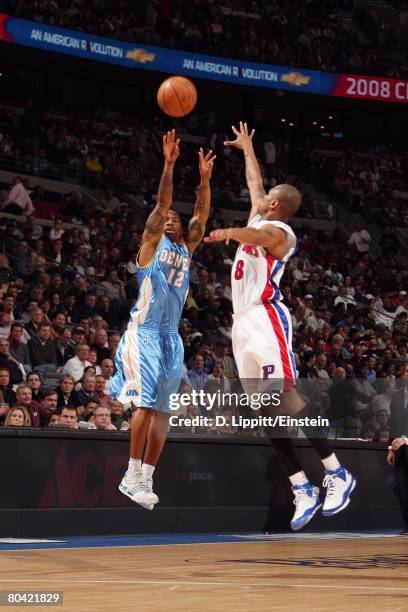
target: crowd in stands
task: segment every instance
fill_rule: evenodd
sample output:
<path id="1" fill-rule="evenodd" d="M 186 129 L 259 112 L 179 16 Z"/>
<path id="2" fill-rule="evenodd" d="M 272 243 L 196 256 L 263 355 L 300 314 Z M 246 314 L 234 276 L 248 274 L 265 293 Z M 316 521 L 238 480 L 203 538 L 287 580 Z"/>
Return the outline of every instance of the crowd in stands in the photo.
<path id="1" fill-rule="evenodd" d="M 358 153 L 348 150 L 337 162 L 335 183 L 338 189 L 349 197 L 357 210 L 364 211 L 374 219 L 382 223 L 387 222 L 393 225 L 408 226 L 408 183 L 407 179 L 408 161 L 407 152 L 398 154 L 390 145 L 371 149 L 365 153 Z"/>
<path id="2" fill-rule="evenodd" d="M 0 163 L 3 168 L 16 172 L 60 180 L 74 178 L 95 188 L 107 188 L 109 192 L 101 201 L 102 210 L 114 213 L 119 211 L 120 201 L 110 192 L 110 188 L 133 195 L 141 207 L 151 207 L 155 197 L 156 179 L 161 170 L 161 135 L 168 127 L 164 119 L 158 117 L 141 119 L 139 115 L 128 116 L 101 109 L 93 113 L 57 108 L 48 108 L 30 101 L 23 107 L 0 107 Z M 174 124 L 182 140 L 186 133 L 198 137 L 203 146 L 210 147 L 217 152 L 218 166 L 223 169 L 213 179 L 213 203 L 216 208 L 230 207 L 232 202 L 235 208 L 248 208 L 249 196 L 242 165 L 238 157 L 222 145 L 230 135 L 217 131 L 213 113 L 203 117 L 193 113 L 182 125 Z M 284 181 L 287 172 L 284 153 L 279 154 L 282 147 L 266 132 L 259 140 L 260 144 L 259 154 L 264 163 L 265 179 L 269 187 Z M 177 174 L 178 193 L 191 198 L 198 180 L 197 165 L 198 143 L 182 143 L 181 158 L 176 170 Z M 82 203 L 74 193 L 69 201 L 63 203 L 63 215 L 80 220 Z M 34 189 L 31 195 L 34 205 L 44 197 L 42 189 Z M 23 198 L 24 207 L 29 215 L 32 211 L 31 204 Z M 5 205 L 16 203 L 15 196 L 13 202 L 6 200 Z M 18 207 L 8 211 L 19 214 Z"/>
<path id="3" fill-rule="evenodd" d="M 372 34 L 370 43 L 361 40 L 352 25 L 353 15 L 364 23 L 358 3 L 353 0 L 311 0 L 307 2 L 282 0 L 263 2 L 259 0 L 224 0 L 220 3 L 198 0 L 147 0 L 143 2 L 96 0 L 89 2 L 82 0 L 35 0 L 31 2 L 3 0 L 0 4 L 4 12 L 24 18 L 91 33 L 141 43 L 184 49 L 188 51 L 233 57 L 266 63 L 315 68 L 330 71 L 365 71 L 402 77 L 407 68 L 406 61 L 389 62 L 388 50 L 403 58 L 397 38 L 391 34 L 387 36 L 376 35 L 380 30 L 379 24 Z"/>
<path id="4" fill-rule="evenodd" d="M 131 211 L 112 194 L 105 194 L 116 205 L 96 215 L 80 207 L 81 197 L 74 192 L 67 200 L 77 207 L 81 223 L 64 223 L 56 216 L 51 227 L 34 222 L 36 217 L 2 217 L 0 221 L 0 416 L 3 425 L 45 427 L 56 422 L 75 428 L 82 427 L 116 431 L 128 429 L 131 411 L 109 397 L 109 381 L 114 371 L 115 353 L 137 293 L 136 259 L 144 224 L 139 213 Z M 292 311 L 296 366 L 302 379 L 318 385 L 309 407 L 313 414 L 327 416 L 339 436 L 386 440 L 388 433 L 389 404 L 407 363 L 408 315 L 407 279 L 395 258 L 395 235 L 390 228 L 385 230 L 382 245 L 384 257 L 377 259 L 370 254 L 371 236 L 359 225 L 347 240 L 336 233 L 331 236 L 305 225 L 298 232 L 300 250 L 290 261 L 282 283 L 283 298 Z M 231 347 L 232 312 L 230 274 L 235 247 L 201 243 L 194 256 L 191 273 L 191 286 L 180 324 L 180 333 L 185 347 L 185 368 L 181 391 L 186 393 L 203 388 L 209 391 L 238 389 L 237 373 Z M 231 422 L 238 409 L 235 405 L 215 408 L 227 417 L 225 428 L 187 426 L 183 432 L 249 435 Z M 205 412 L 205 407 L 192 404 L 182 409 L 191 417 Z M 216 210 L 208 225 L 208 230 L 226 224 Z M 66 219 L 70 210 L 64 209 Z"/>

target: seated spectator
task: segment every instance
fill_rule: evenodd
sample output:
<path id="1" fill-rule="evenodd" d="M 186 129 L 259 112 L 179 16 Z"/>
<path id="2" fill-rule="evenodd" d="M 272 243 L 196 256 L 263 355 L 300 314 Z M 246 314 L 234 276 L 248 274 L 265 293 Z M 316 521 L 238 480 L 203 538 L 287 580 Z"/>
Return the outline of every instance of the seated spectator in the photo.
<path id="1" fill-rule="evenodd" d="M 388 444 L 390 439 L 390 433 L 388 429 L 379 429 L 376 433 L 374 440 L 379 443 Z"/>
<path id="2" fill-rule="evenodd" d="M 42 372 L 55 372 L 57 368 L 57 358 L 55 344 L 51 337 L 51 328 L 49 324 L 45 323 L 41 323 L 38 327 L 37 336 L 33 337 L 29 340 L 28 345 L 32 366 Z"/>
<path id="3" fill-rule="evenodd" d="M 94 420 L 94 424 L 96 429 L 102 431 L 115 431 L 118 429 L 111 423 L 111 415 L 110 408 L 106 406 L 98 406 L 93 412 Z"/>
<path id="4" fill-rule="evenodd" d="M 12 317 L 11 317 L 10 313 L 3 311 L 1 312 L 0 313 L 0 339 L 7 339 L 10 337 L 12 321 Z"/>
<path id="5" fill-rule="evenodd" d="M 110 400 L 108 406 L 111 412 L 111 423 L 115 426 L 117 430 L 126 431 L 130 429 L 130 425 L 128 421 L 124 415 L 124 406 L 118 401 Z"/>
<path id="6" fill-rule="evenodd" d="M 29 372 L 32 367 L 29 351 L 27 344 L 23 336 L 23 326 L 18 323 L 13 323 L 11 327 L 9 341 L 9 350 L 10 354 L 15 360 L 23 365 L 25 372 Z"/>
<path id="7" fill-rule="evenodd" d="M 55 346 L 57 359 L 57 363 L 58 367 L 63 367 L 68 360 L 75 356 L 75 349 L 71 342 L 71 332 L 68 328 L 64 328 L 59 331 L 57 338 L 55 342 Z"/>
<path id="8" fill-rule="evenodd" d="M 56 390 L 52 389 L 48 389 L 43 392 L 43 397 L 40 403 L 40 410 L 39 408 L 41 424 L 43 426 L 48 425 L 49 419 L 51 415 L 56 413 L 57 411 L 58 396 Z"/>
<path id="9" fill-rule="evenodd" d="M 93 422 L 94 417 L 93 416 L 94 411 L 99 405 L 95 398 L 86 401 L 83 406 L 78 406 L 77 410 L 79 415 L 79 420 L 84 421 Z"/>
<path id="10" fill-rule="evenodd" d="M 31 308 L 28 322 L 25 326 L 25 329 L 31 338 L 35 337 L 37 334 L 39 326 L 43 319 L 44 314 L 41 308 L 39 308 L 37 303 L 37 306 Z M 41 295 L 43 293 L 40 291 Z"/>
<path id="11" fill-rule="evenodd" d="M 100 366 L 101 368 L 101 375 L 104 377 L 105 381 L 105 393 L 109 394 L 109 390 L 110 382 L 114 372 L 114 364 L 112 360 L 113 359 L 105 359 L 101 362 Z"/>
<path id="12" fill-rule="evenodd" d="M 72 375 L 66 373 L 61 377 L 57 391 L 57 408 L 61 409 L 65 406 L 72 406 L 77 408 L 80 404 L 77 391 L 75 391 L 75 381 Z"/>
<path id="13" fill-rule="evenodd" d="M 317 378 L 317 373 L 315 368 L 316 360 L 316 353 L 312 350 L 308 350 L 303 353 L 302 362 L 299 368 L 299 378 L 304 379 L 313 378 Z"/>
<path id="14" fill-rule="evenodd" d="M 100 329 L 95 332 L 94 343 L 91 348 L 95 349 L 97 352 L 97 362 L 100 363 L 105 359 L 111 359 L 111 351 L 108 346 L 108 335 L 105 329 Z"/>
<path id="15" fill-rule="evenodd" d="M 27 385 L 31 388 L 32 392 L 32 399 L 37 402 L 41 402 L 43 398 L 43 392 L 41 391 L 41 387 L 42 383 L 40 373 L 36 371 L 33 371 L 28 374 L 26 379 Z"/>
<path id="16" fill-rule="evenodd" d="M 97 398 L 100 405 L 105 405 L 109 404 L 110 400 L 110 395 L 106 391 L 106 382 L 105 378 L 101 375 L 97 375 L 95 379 L 95 389 L 94 396 Z"/>
<path id="17" fill-rule="evenodd" d="M 208 376 L 207 382 L 205 384 L 204 388 L 205 390 L 208 384 L 215 381 L 217 384 L 217 388 L 223 393 L 227 393 L 231 392 L 231 389 L 229 381 L 225 375 L 223 366 L 221 361 L 216 360 L 214 364 L 212 371 Z"/>
<path id="18" fill-rule="evenodd" d="M 95 389 L 96 379 L 94 374 L 88 373 L 84 373 L 81 384 L 80 388 L 78 391 L 78 400 L 80 405 L 84 405 L 88 401 L 92 399 L 97 399 L 95 393 Z"/>
<path id="19" fill-rule="evenodd" d="M 16 405 L 8 410 L 8 412 L 4 422 L 4 427 L 31 427 L 31 418 L 29 413 L 26 408 L 27 407 Z"/>
<path id="20" fill-rule="evenodd" d="M 71 429 L 78 429 L 78 416 L 77 409 L 71 405 L 63 407 L 59 416 L 59 423 L 67 425 Z"/>
<path id="21" fill-rule="evenodd" d="M 188 372 L 187 376 L 193 389 L 199 391 L 204 388 L 205 383 L 207 382 L 208 376 L 204 369 L 204 359 L 201 354 L 197 354 L 194 358 L 192 368 Z"/>
<path id="22" fill-rule="evenodd" d="M 0 340 L 0 367 L 8 369 L 10 377 L 10 382 L 13 384 L 17 384 L 23 381 L 25 377 L 25 371 L 22 364 L 12 357 L 9 352 L 9 342 L 6 340 Z"/>
<path id="23" fill-rule="evenodd" d="M 86 344 L 80 344 L 75 347 L 75 356 L 68 360 L 65 364 L 62 371 L 72 376 L 75 382 L 79 382 L 82 378 L 84 373 L 85 368 L 92 364 L 87 360 L 89 352 L 89 346 Z"/>
<path id="24" fill-rule="evenodd" d="M 8 404 L 9 407 L 15 404 L 16 398 L 13 388 L 13 386 L 10 381 L 10 374 L 9 369 L 4 367 L 0 367 L 0 403 L 4 404 Z"/>
<path id="25" fill-rule="evenodd" d="M 30 415 L 31 421 L 31 425 L 34 427 L 39 428 L 41 424 L 40 419 L 41 406 L 38 402 L 32 401 L 32 392 L 30 387 L 26 384 L 21 384 L 17 387 L 16 394 L 16 401 L 15 405 L 21 406 L 25 407 Z"/>

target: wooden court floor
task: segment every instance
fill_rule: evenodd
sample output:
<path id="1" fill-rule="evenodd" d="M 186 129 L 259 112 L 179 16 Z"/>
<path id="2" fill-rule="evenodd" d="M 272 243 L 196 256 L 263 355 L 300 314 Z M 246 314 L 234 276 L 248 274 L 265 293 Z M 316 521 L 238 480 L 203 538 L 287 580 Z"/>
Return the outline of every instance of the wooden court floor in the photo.
<path id="1" fill-rule="evenodd" d="M 291 539 L 287 541 L 248 541 L 243 542 L 71 549 L 9 550 L 0 552 L 0 590 L 64 591 L 64 606 L 59 608 L 35 607 L 42 610 L 81 611 L 185 611 L 264 611 L 268 610 L 307 611 L 408 611 L 408 537 L 352 538 L 343 539 Z"/>

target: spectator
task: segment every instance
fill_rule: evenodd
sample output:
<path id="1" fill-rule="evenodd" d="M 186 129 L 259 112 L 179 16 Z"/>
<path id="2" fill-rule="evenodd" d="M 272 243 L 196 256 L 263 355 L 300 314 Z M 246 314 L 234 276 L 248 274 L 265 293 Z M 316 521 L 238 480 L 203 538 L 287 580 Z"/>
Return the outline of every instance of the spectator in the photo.
<path id="1" fill-rule="evenodd" d="M 72 375 L 66 373 L 61 377 L 59 385 L 57 389 L 57 408 L 60 409 L 63 407 L 69 406 L 78 407 L 80 404 L 77 391 L 75 389 L 75 381 Z"/>
<path id="2" fill-rule="evenodd" d="M 70 374 L 73 378 L 75 382 L 79 382 L 82 378 L 86 367 L 91 366 L 91 363 L 87 359 L 89 352 L 89 346 L 86 344 L 80 344 L 75 347 L 75 356 L 68 360 L 65 364 L 63 368 L 63 374 Z"/>
<path id="3" fill-rule="evenodd" d="M 207 380 L 206 385 L 210 382 L 216 382 L 219 390 L 223 393 L 227 393 L 231 392 L 230 384 L 228 378 L 225 376 L 223 367 L 222 362 L 217 360 L 214 364 L 212 371 L 208 376 Z"/>
<path id="4" fill-rule="evenodd" d="M 32 427 L 40 428 L 40 417 L 41 407 L 39 403 L 32 400 L 32 392 L 30 387 L 26 384 L 21 384 L 17 387 L 16 394 L 16 401 L 15 405 L 21 406 L 25 407 L 30 415 Z"/>
<path id="5" fill-rule="evenodd" d="M 103 375 L 97 375 L 95 379 L 95 390 L 94 395 L 98 400 L 99 405 L 108 405 L 110 399 L 110 395 L 106 393 L 105 389 L 106 385 L 106 381 Z"/>
<path id="6" fill-rule="evenodd" d="M 29 351 L 27 344 L 23 339 L 23 326 L 18 323 L 13 323 L 11 327 L 9 345 L 9 350 L 10 354 L 15 360 L 23 365 L 25 372 L 29 372 L 32 367 Z"/>
<path id="7" fill-rule="evenodd" d="M 75 356 L 75 349 L 71 343 L 71 332 L 68 328 L 64 328 L 59 331 L 55 344 L 56 351 L 57 363 L 58 367 L 63 367 L 69 359 Z"/>
<path id="8" fill-rule="evenodd" d="M 28 374 L 26 379 L 27 385 L 31 388 L 32 392 L 32 397 L 33 401 L 40 402 L 43 398 L 43 393 L 41 390 L 41 385 L 42 383 L 40 373 L 36 371 L 33 371 Z"/>
<path id="9" fill-rule="evenodd" d="M 94 343 L 92 346 L 97 352 L 97 360 L 99 364 L 105 359 L 110 359 L 111 355 L 111 351 L 108 346 L 108 336 L 106 330 L 100 329 L 95 332 L 95 336 Z"/>
<path id="10" fill-rule="evenodd" d="M 188 378 L 193 389 L 199 391 L 204 388 L 205 383 L 207 382 L 208 376 L 204 369 L 204 359 L 201 354 L 197 354 L 194 358 L 192 368 L 188 372 Z"/>
<path id="11" fill-rule="evenodd" d="M 29 413 L 26 408 L 27 407 L 17 405 L 9 409 L 6 417 L 4 423 L 4 427 L 31 427 L 31 418 Z"/>
<path id="12" fill-rule="evenodd" d="M 88 401 L 92 399 L 97 399 L 95 393 L 95 388 L 96 380 L 95 375 L 89 374 L 84 374 L 80 388 L 78 391 L 78 400 L 80 405 L 84 405 Z"/>
<path id="13" fill-rule="evenodd" d="M 351 235 L 348 241 L 348 245 L 354 245 L 360 255 L 361 254 L 368 253 L 370 249 L 371 236 L 363 227 L 361 223 L 357 223 L 355 231 Z"/>
<path id="14" fill-rule="evenodd" d="M 105 381 L 105 392 L 109 394 L 109 390 L 110 382 L 114 372 L 114 364 L 112 360 L 113 359 L 103 359 L 100 366 L 101 368 L 101 375 L 104 377 Z"/>
<path id="15" fill-rule="evenodd" d="M 111 423 L 115 426 L 117 430 L 126 431 L 130 429 L 130 425 L 124 415 L 124 406 L 118 401 L 110 400 L 108 406 L 111 413 Z"/>
<path id="16" fill-rule="evenodd" d="M 35 307 L 32 311 L 28 322 L 25 326 L 25 330 L 29 335 L 32 338 L 36 337 L 38 330 L 39 326 L 43 319 L 44 314 L 41 308 Z"/>
<path id="17" fill-rule="evenodd" d="M 78 416 L 77 409 L 71 405 L 63 407 L 59 416 L 59 423 L 67 425 L 71 429 L 78 429 Z"/>
<path id="18" fill-rule="evenodd" d="M 34 368 L 36 368 L 42 372 L 55 372 L 57 368 L 57 356 L 54 342 L 51 338 L 51 328 L 49 324 L 45 323 L 41 323 L 38 328 L 37 336 L 31 338 L 28 343 L 28 350 L 29 348 L 31 362 Z"/>
<path id="19" fill-rule="evenodd" d="M 13 387 L 10 381 L 10 373 L 8 369 L 4 367 L 0 367 L 0 404 L 6 404 L 10 406 L 14 405 L 16 398 L 15 394 L 13 390 Z"/>
<path id="20" fill-rule="evenodd" d="M 43 426 L 48 425 L 49 420 L 51 415 L 56 413 L 57 409 L 58 397 L 56 390 L 52 389 L 48 389 L 43 392 L 43 397 L 40 404 L 41 425 Z"/>
<path id="21" fill-rule="evenodd" d="M 12 384 L 17 384 L 23 381 L 25 377 L 25 371 L 22 364 L 20 363 L 10 355 L 9 348 L 9 342 L 6 340 L 0 340 L 0 367 L 8 369 L 10 376 L 10 380 Z"/>
<path id="22" fill-rule="evenodd" d="M 93 412 L 95 429 L 103 431 L 117 431 L 116 427 L 112 424 L 111 419 L 111 413 L 109 407 L 105 406 L 98 406 Z"/>

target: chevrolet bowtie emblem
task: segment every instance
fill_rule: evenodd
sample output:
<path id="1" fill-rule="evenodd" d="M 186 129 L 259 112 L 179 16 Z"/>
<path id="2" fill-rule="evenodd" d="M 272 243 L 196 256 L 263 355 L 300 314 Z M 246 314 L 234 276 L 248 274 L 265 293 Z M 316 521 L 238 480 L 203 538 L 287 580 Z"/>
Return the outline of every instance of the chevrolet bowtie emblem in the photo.
<path id="1" fill-rule="evenodd" d="M 155 57 L 155 54 L 147 52 L 146 50 L 136 48 L 127 52 L 125 57 L 128 59 L 132 60 L 137 63 L 143 63 L 150 62 L 154 61 Z"/>
<path id="2" fill-rule="evenodd" d="M 285 82 L 293 86 L 297 86 L 298 87 L 302 85 L 307 85 L 310 81 L 310 77 L 297 72 L 291 72 L 289 73 L 283 74 L 281 77 L 281 81 Z"/>

